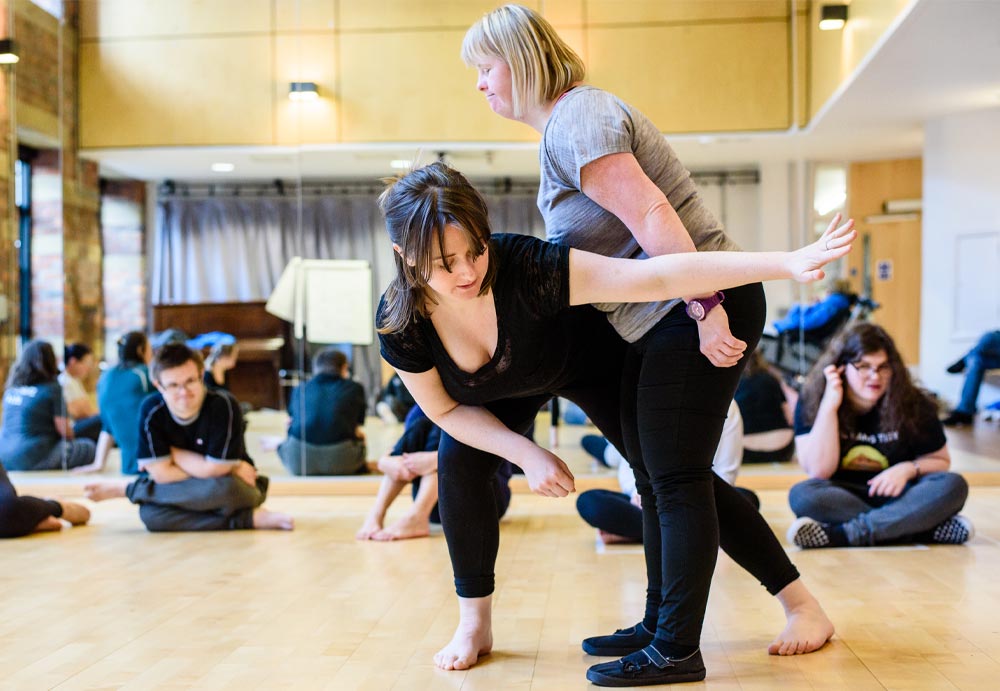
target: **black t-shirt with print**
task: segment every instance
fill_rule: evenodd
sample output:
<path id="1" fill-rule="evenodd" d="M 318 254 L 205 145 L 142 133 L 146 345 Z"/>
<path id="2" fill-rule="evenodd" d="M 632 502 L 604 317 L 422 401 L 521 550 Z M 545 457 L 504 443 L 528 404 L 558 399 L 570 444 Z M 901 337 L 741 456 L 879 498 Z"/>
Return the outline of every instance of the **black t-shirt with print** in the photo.
<path id="1" fill-rule="evenodd" d="M 573 348 L 574 333 L 583 319 L 593 318 L 594 310 L 588 306 L 569 308 L 569 248 L 528 236 L 498 233 L 490 239 L 490 261 L 498 263 L 493 292 L 498 324 L 498 346 L 491 360 L 473 374 L 463 371 L 450 358 L 430 320 L 418 316 L 399 332 L 380 335 L 381 354 L 390 365 L 405 372 L 420 373 L 436 367 L 446 390 L 453 399 L 462 404 L 480 405 L 493 401 L 553 392 L 568 384 L 585 367 L 594 367 L 595 363 L 582 361 L 584 348 Z M 381 325 L 385 299 L 383 295 L 375 322 Z"/>
<path id="2" fill-rule="evenodd" d="M 244 460 L 253 464 L 244 442 L 244 425 L 239 403 L 224 390 L 207 390 L 205 399 L 197 417 L 189 421 L 180 421 L 172 416 L 161 393 L 155 393 L 145 398 L 141 406 L 139 418 L 140 429 L 138 454 L 138 465 L 141 471 L 149 462 L 165 460 L 170 457 L 172 447 L 187 450 L 203 455 L 210 461 L 231 461 Z"/>
<path id="3" fill-rule="evenodd" d="M 913 437 L 904 437 L 899 430 L 881 430 L 880 413 L 877 407 L 857 418 L 855 431 L 850 435 L 840 434 L 839 465 L 831 479 L 839 482 L 863 484 L 891 465 L 912 460 L 940 449 L 947 443 L 944 432 L 933 405 L 928 399 L 918 413 L 919 417 L 914 428 L 919 431 Z M 808 434 L 813 427 L 805 425 L 803 418 L 803 407 L 800 400 L 795 413 L 795 435 Z"/>

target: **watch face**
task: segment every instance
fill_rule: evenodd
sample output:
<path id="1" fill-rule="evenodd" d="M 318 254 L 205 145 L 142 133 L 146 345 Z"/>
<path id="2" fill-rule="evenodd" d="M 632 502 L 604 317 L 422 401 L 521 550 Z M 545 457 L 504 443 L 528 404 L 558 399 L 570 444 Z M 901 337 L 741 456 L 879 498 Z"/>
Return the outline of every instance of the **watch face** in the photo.
<path id="1" fill-rule="evenodd" d="M 694 300 L 687 304 L 687 312 L 690 317 L 695 320 L 700 321 L 705 317 L 705 309 L 701 302 Z"/>

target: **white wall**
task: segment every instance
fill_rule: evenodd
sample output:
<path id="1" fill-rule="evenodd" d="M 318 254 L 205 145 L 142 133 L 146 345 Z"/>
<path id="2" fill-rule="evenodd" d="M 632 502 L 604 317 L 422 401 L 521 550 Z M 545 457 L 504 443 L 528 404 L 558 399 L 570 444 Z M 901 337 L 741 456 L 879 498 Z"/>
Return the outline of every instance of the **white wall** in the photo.
<path id="1" fill-rule="evenodd" d="M 926 123 L 923 165 L 923 205 L 921 351 L 920 375 L 925 385 L 952 402 L 957 400 L 963 377 L 945 374 L 945 367 L 963 354 L 985 331 L 1000 328 L 1000 108 L 940 118 Z M 1000 397 L 1000 388 L 987 386 L 980 392 L 980 407 Z"/>

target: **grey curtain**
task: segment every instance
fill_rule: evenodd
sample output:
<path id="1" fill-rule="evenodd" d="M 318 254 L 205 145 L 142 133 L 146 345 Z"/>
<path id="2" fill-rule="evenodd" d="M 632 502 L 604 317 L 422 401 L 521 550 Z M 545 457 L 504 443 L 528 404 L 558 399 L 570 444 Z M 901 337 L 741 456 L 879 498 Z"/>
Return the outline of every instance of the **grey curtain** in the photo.
<path id="1" fill-rule="evenodd" d="M 295 256 L 310 259 L 362 259 L 372 266 L 374 306 L 395 272 L 391 248 L 377 207 L 375 190 L 341 192 L 335 188 L 303 188 L 295 194 L 284 195 L 241 192 L 238 186 L 208 196 L 194 189 L 161 197 L 158 202 L 151 261 L 151 297 L 153 304 L 188 304 L 267 300 L 288 261 Z M 523 185 L 511 190 L 487 185 L 483 190 L 489 205 L 493 232 L 516 232 L 544 237 L 544 225 L 535 205 L 535 188 Z M 371 401 L 379 393 L 380 366 L 377 346 L 356 346 L 352 357 L 355 377 L 364 384 Z"/>

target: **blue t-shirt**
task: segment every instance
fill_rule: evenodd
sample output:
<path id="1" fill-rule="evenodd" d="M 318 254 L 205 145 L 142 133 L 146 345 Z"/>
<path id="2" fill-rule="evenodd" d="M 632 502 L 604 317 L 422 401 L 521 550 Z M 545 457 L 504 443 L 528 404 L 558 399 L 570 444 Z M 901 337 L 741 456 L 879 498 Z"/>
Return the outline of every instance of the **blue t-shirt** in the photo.
<path id="1" fill-rule="evenodd" d="M 143 400 L 153 389 L 146 365 L 141 363 L 129 363 L 130 367 L 120 365 L 106 371 L 99 380 L 97 386 L 97 397 L 103 429 L 113 437 L 121 450 L 121 470 L 123 474 L 138 474 L 137 458 L 139 439 L 139 412 Z"/>
<path id="2" fill-rule="evenodd" d="M 3 411 L 0 426 L 0 460 L 8 470 L 31 470 L 55 450 L 62 438 L 55 426 L 54 418 L 67 416 L 61 388 L 57 381 L 34 385 L 13 387 L 5 390 L 3 397 Z"/>
<path id="3" fill-rule="evenodd" d="M 365 392 L 362 385 L 352 380 L 343 378 L 335 374 L 319 373 L 303 384 L 294 389 L 290 398 L 288 411 L 291 416 L 290 436 L 313 445 L 329 445 L 348 440 L 356 439 L 356 427 L 364 424 L 366 409 Z"/>

